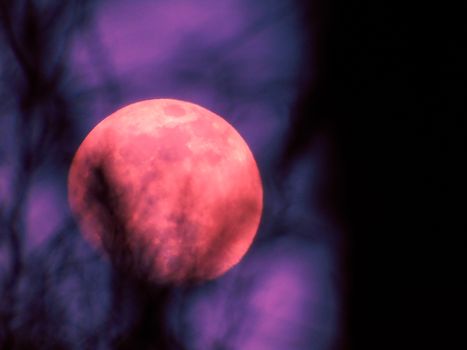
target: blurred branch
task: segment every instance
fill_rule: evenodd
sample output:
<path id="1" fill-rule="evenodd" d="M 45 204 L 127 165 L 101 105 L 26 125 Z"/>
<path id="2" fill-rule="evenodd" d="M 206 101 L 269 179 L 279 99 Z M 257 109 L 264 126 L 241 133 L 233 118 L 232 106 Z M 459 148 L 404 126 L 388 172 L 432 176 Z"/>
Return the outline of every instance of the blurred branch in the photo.
<path id="1" fill-rule="evenodd" d="M 5 252 L 8 263 L 2 279 L 0 309 L 0 349 L 13 349 L 27 344 L 27 340 L 17 336 L 18 322 L 28 320 L 37 322 L 60 308 L 60 303 L 54 304 L 54 309 L 40 308 L 28 315 L 17 314 L 25 300 L 20 300 L 22 293 L 20 285 L 21 281 L 36 276 L 43 276 L 38 284 L 32 285 L 33 305 L 43 305 L 46 296 L 52 294 L 50 279 L 44 264 L 47 260 L 33 266 L 29 262 L 34 257 L 26 255 L 27 237 L 26 227 L 27 211 L 31 188 L 40 169 L 47 163 L 60 165 L 63 160 L 63 153 L 74 132 L 71 103 L 67 96 L 67 90 L 63 88 L 67 72 L 67 59 L 66 54 L 72 38 L 72 32 L 80 25 L 84 23 L 84 15 L 77 10 L 86 10 L 84 4 L 92 1 L 45 1 L 22 0 L 16 1 L 0 0 L 0 28 L 5 47 L 9 49 L 3 54 L 10 69 L 4 71 L 8 78 L 1 87 L 12 91 L 16 97 L 14 121 L 11 132 L 15 135 L 15 143 L 9 151 L 12 160 L 9 168 L 12 172 L 11 197 L 8 205 L 1 203 L 1 236 L 0 243 Z M 40 248 L 47 252 L 64 250 L 60 247 L 64 241 L 69 239 L 70 221 L 48 242 Z M 62 257 L 62 263 L 72 255 Z M 71 269 L 67 264 L 63 264 L 63 269 Z"/>

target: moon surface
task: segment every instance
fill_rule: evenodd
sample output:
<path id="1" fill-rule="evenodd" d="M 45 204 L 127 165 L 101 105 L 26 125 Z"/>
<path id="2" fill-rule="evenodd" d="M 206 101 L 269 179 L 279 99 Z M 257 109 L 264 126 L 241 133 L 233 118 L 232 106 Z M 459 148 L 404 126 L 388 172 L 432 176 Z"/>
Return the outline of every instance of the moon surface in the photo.
<path id="1" fill-rule="evenodd" d="M 86 137 L 77 151 L 70 167 L 68 185 L 70 207 L 85 238 L 112 260 L 117 266 L 134 275 L 160 283 L 180 283 L 213 279 L 223 274 L 238 262 L 248 250 L 258 229 L 263 205 L 263 193 L 260 175 L 255 159 L 247 144 L 233 127 L 221 117 L 200 106 L 187 102 L 169 99 L 155 99 L 138 102 L 122 108 L 101 121 Z"/>

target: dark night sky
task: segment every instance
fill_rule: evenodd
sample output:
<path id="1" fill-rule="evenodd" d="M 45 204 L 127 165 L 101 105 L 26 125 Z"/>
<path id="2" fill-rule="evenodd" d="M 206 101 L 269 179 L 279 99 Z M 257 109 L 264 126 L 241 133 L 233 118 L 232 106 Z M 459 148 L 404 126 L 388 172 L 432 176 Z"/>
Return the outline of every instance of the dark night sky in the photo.
<path id="1" fill-rule="evenodd" d="M 465 56 L 461 55 L 466 35 L 462 6 L 411 4 L 401 1 L 326 0 L 304 1 L 114 1 L 0 1 L 1 19 L 0 58 L 0 216 L 0 347 L 19 349 L 119 349 L 150 348 L 155 344 L 161 349 L 417 349 L 435 342 L 442 348 L 454 348 L 460 330 L 451 313 L 458 312 L 465 290 L 460 287 L 463 250 L 459 240 L 465 229 L 462 204 L 465 176 L 461 166 L 465 161 Z M 112 111 L 136 100 L 169 96 L 199 103 L 228 119 L 246 139 L 258 161 L 265 189 L 265 210 L 257 241 L 243 262 L 226 277 L 199 287 L 175 289 L 159 288 L 125 278 L 89 249 L 68 217 L 66 198 L 66 176 L 73 152 L 90 129 Z"/>
<path id="2" fill-rule="evenodd" d="M 318 109 L 326 113 L 322 121 L 333 131 L 338 152 L 344 198 L 342 208 L 349 226 L 350 264 L 351 268 L 348 323 L 349 339 L 354 348 L 421 348 L 426 344 L 447 348 L 457 344 L 460 334 L 454 315 L 461 311 L 461 295 L 465 293 L 460 271 L 462 264 L 461 232 L 465 232 L 465 222 L 462 218 L 465 175 L 461 165 L 465 156 L 466 125 L 465 96 L 466 90 L 465 55 L 461 54 L 466 32 L 460 5 L 395 1 L 330 1 L 330 18 L 322 61 L 327 68 L 322 81 L 325 92 Z"/>

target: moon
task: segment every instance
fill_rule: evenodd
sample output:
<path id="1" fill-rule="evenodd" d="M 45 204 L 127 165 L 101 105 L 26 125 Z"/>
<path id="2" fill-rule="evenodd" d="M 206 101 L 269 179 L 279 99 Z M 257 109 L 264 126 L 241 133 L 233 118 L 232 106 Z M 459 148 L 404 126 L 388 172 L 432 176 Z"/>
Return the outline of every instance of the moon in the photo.
<path id="1" fill-rule="evenodd" d="M 100 122 L 86 137 L 78 149 L 71 163 L 68 180 L 68 197 L 71 210 L 85 239 L 125 271 L 153 282 L 168 284 L 210 280 L 219 277 L 239 262 L 251 245 L 259 226 L 263 204 L 263 191 L 259 169 L 252 153 L 240 134 L 223 118 L 197 104 L 171 99 L 151 99 L 131 104 L 115 112 Z"/>

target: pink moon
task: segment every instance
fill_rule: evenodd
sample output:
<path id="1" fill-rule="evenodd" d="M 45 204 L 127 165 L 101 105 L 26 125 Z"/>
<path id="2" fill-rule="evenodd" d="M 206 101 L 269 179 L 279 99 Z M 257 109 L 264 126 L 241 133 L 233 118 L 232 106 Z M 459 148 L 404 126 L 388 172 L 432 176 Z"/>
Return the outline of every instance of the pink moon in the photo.
<path id="1" fill-rule="evenodd" d="M 154 99 L 135 103 L 122 108 L 101 121 L 86 137 L 76 152 L 69 171 L 68 190 L 70 208 L 85 239 L 121 268 L 129 273 L 157 283 L 170 284 L 209 280 L 219 277 L 239 262 L 251 245 L 259 226 L 263 204 L 263 192 L 260 175 L 254 156 L 240 134 L 224 119 L 210 111 L 193 103 L 169 99 Z"/>

